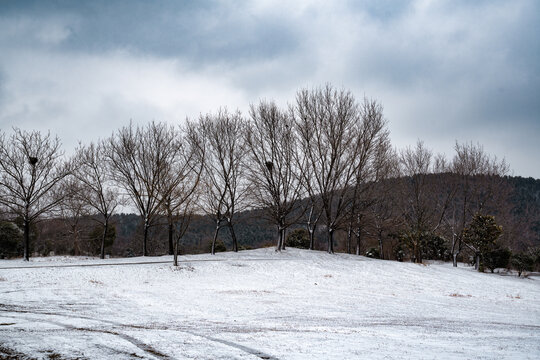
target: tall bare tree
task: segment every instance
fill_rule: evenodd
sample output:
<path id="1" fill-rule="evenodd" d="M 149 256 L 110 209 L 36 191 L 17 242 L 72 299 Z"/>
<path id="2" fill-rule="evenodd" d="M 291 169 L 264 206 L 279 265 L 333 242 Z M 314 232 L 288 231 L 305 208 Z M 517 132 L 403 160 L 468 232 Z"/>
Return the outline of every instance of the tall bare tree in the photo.
<path id="1" fill-rule="evenodd" d="M 386 122 L 383 116 L 383 110 L 382 105 L 373 100 L 369 100 L 365 98 L 359 107 L 361 119 L 356 140 L 358 143 L 358 151 L 356 169 L 350 202 L 348 210 L 347 239 L 347 247 L 348 253 L 351 253 L 351 239 L 353 232 L 356 237 L 356 254 L 360 256 L 360 249 L 362 230 L 368 209 L 375 203 L 376 199 L 372 194 L 374 187 L 381 178 L 384 173 L 383 169 L 386 165 L 389 150 L 391 150 L 389 138 L 389 133 L 386 127 Z"/>
<path id="2" fill-rule="evenodd" d="M 422 141 L 418 141 L 414 148 L 408 147 L 401 151 L 399 159 L 401 173 L 404 177 L 400 209 L 402 216 L 403 234 L 412 252 L 412 260 L 422 263 L 422 241 L 428 235 L 438 231 L 456 191 L 452 187 L 438 186 L 431 175 L 448 171 L 446 167 L 446 161 L 442 155 L 434 156 L 431 150 L 427 149 Z"/>
<path id="3" fill-rule="evenodd" d="M 315 233 L 320 219 L 322 215 L 322 209 L 320 205 L 320 201 L 315 197 L 313 199 L 310 195 L 307 204 L 306 202 L 307 207 L 302 211 L 305 215 L 305 223 L 309 236 L 309 250 L 315 250 Z"/>
<path id="4" fill-rule="evenodd" d="M 451 231 L 451 250 L 453 258 L 453 266 L 457 267 L 457 258 L 463 248 L 463 239 L 464 231 L 475 214 L 481 214 L 489 206 L 495 202 L 494 194 L 501 191 L 504 186 L 502 177 L 508 174 L 509 168 L 504 159 L 500 160 L 487 154 L 480 144 L 466 143 L 461 144 L 456 141 L 454 158 L 449 166 L 454 175 L 454 184 L 456 195 L 452 202 L 450 211 L 446 217 L 446 222 Z"/>
<path id="5" fill-rule="evenodd" d="M 195 188 L 195 190 L 189 197 L 185 197 L 185 201 L 181 203 L 181 205 L 176 207 L 175 213 L 173 213 L 173 222 L 174 230 L 173 228 L 174 240 L 174 253 L 173 262 L 174 266 L 178 266 L 178 258 L 180 242 L 184 236 L 187 231 L 193 216 L 198 209 L 197 205 L 201 191 L 201 188 Z"/>
<path id="6" fill-rule="evenodd" d="M 204 142 L 205 155 L 203 175 L 201 179 L 202 185 L 205 189 L 201 197 L 201 207 L 205 213 L 213 217 L 216 225 L 211 251 L 215 255 L 215 245 L 220 229 L 224 226 L 228 226 L 232 239 L 233 251 L 238 251 L 238 245 L 233 224 L 235 214 L 243 208 L 247 188 L 245 181 L 243 161 L 247 151 L 243 134 L 245 130 L 245 121 L 239 112 L 230 113 L 225 109 L 221 109 L 215 114 L 208 114 L 200 117 L 198 129 L 199 136 Z"/>
<path id="7" fill-rule="evenodd" d="M 116 208 L 123 203 L 123 199 L 113 187 L 112 180 L 112 175 L 107 160 L 106 145 L 102 143 L 97 144 L 91 143 L 86 146 L 80 145 L 76 152 L 73 159 L 74 167 L 73 173 L 79 183 L 81 188 L 77 196 L 83 200 L 98 216 L 93 218 L 103 226 L 103 232 L 101 237 L 100 254 L 102 260 L 105 256 L 105 242 L 111 218 Z"/>
<path id="8" fill-rule="evenodd" d="M 276 250 L 281 251 L 285 244 L 285 231 L 292 224 L 296 222 L 301 214 L 298 202 L 302 190 L 300 174 L 300 168 L 297 164 L 297 149 L 292 116 L 288 113 L 279 109 L 274 102 L 260 101 L 258 105 L 251 105 L 250 112 L 251 120 L 246 137 L 250 153 L 248 165 L 251 191 L 254 196 L 254 203 L 267 211 L 269 219 L 275 224 L 278 230 L 278 240 Z"/>
<path id="9" fill-rule="evenodd" d="M 181 136 L 181 149 L 175 162 L 169 164 L 170 168 L 165 173 L 160 187 L 160 191 L 165 198 L 163 200 L 163 207 L 167 221 L 168 233 L 168 237 L 169 255 L 175 255 L 175 265 L 177 256 L 178 242 L 187 230 L 198 196 L 197 189 L 204 166 L 204 153 L 203 140 L 199 138 L 197 131 L 193 127 L 188 125 L 186 128 L 182 129 L 178 136 Z"/>
<path id="10" fill-rule="evenodd" d="M 162 188 L 163 180 L 168 176 L 184 176 L 180 173 L 171 175 L 170 171 L 182 153 L 182 144 L 177 129 L 164 123 L 151 122 L 146 127 L 135 127 L 131 124 L 119 130 L 108 139 L 106 156 L 110 164 L 114 181 L 125 190 L 134 205 L 143 219 L 144 232 L 143 239 L 143 256 L 148 256 L 147 244 L 149 229 L 155 222 L 162 208 L 163 202 L 167 199 L 169 194 Z"/>
<path id="11" fill-rule="evenodd" d="M 0 203 L 7 207 L 11 213 L 22 218 L 24 229 L 24 259 L 29 261 L 30 253 L 30 225 L 40 217 L 55 209 L 66 194 L 61 191 L 61 182 L 72 172 L 69 164 L 63 160 L 63 154 L 58 137 L 51 137 L 50 133 L 43 135 L 37 131 L 28 132 L 15 128 L 13 134 L 7 138 L 6 133 L 1 133 L 0 138 Z"/>
<path id="12" fill-rule="evenodd" d="M 84 229 L 83 218 L 90 215 L 90 208 L 86 199 L 87 198 L 86 189 L 82 185 L 75 177 L 69 177 L 64 183 L 63 185 L 65 196 L 63 200 L 59 205 L 59 215 L 67 227 L 67 234 L 73 244 L 74 255 L 82 255 L 84 246 L 83 241 Z"/>
<path id="13" fill-rule="evenodd" d="M 382 259 L 386 258 L 383 243 L 384 234 L 389 232 L 396 223 L 396 215 L 395 211 L 397 194 L 395 193 L 396 185 L 396 179 L 399 175 L 397 156 L 395 150 L 391 148 L 389 142 L 386 146 L 381 146 L 378 150 L 379 154 L 376 157 L 376 171 L 375 178 L 377 179 L 371 191 L 371 195 L 374 200 L 368 211 L 369 223 L 368 221 L 369 228 L 368 232 L 375 236 L 378 241 L 380 258 Z"/>
<path id="14" fill-rule="evenodd" d="M 364 123 L 369 119 L 363 119 L 361 110 L 353 95 L 348 91 L 334 89 L 330 84 L 324 87 L 312 90 L 303 89 L 297 93 L 295 106 L 293 111 L 300 144 L 306 161 L 302 177 L 308 193 L 311 198 L 319 197 L 321 202 L 327 234 L 328 244 L 328 252 L 333 253 L 334 249 L 334 234 L 337 229 L 344 228 L 352 198 L 351 190 L 354 186 L 361 166 L 360 157 L 363 145 L 362 134 L 370 125 Z"/>

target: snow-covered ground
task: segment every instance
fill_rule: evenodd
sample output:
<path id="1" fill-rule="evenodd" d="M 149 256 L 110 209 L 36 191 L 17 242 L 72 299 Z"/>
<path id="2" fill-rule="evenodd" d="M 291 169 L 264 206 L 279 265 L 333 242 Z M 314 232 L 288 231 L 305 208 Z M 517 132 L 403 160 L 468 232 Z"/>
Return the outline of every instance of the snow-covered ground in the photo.
<path id="1" fill-rule="evenodd" d="M 493 274 L 480 274 L 467 267 L 452 268 L 449 264 L 422 265 L 375 260 L 343 254 L 332 255 L 289 248 L 280 254 L 268 249 L 211 255 L 181 256 L 181 267 L 172 267 L 172 257 L 162 257 L 100 260 L 89 258 L 59 257 L 37 258 L 28 263 L 18 260 L 0 260 L 0 358 L 111 359 L 133 358 L 156 359 L 442 359 L 540 359 L 540 280 Z M 85 264 L 119 264 L 123 266 L 71 266 Z"/>

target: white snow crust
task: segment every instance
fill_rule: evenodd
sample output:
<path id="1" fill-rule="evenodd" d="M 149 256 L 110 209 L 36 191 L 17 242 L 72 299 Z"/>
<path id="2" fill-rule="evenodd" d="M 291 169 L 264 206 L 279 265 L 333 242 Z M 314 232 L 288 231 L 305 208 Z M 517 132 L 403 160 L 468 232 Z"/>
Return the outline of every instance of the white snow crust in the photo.
<path id="1" fill-rule="evenodd" d="M 181 256 L 180 267 L 174 268 L 171 256 L 102 260 L 85 257 L 58 257 L 36 258 L 27 263 L 20 260 L 0 260 L 0 357 L 50 359 L 405 359 L 540 359 L 540 281 L 536 278 L 522 278 L 477 272 L 465 265 L 455 268 L 446 263 L 426 265 L 377 260 L 345 254 L 331 254 L 289 248 L 281 254 L 267 248 L 233 253 Z"/>

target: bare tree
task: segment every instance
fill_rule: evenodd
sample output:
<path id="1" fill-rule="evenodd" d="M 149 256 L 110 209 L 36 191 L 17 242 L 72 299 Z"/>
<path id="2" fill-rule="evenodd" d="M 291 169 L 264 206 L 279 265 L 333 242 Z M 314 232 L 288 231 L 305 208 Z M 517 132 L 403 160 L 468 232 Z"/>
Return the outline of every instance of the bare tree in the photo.
<path id="1" fill-rule="evenodd" d="M 103 232 L 101 237 L 100 254 L 100 258 L 104 260 L 105 254 L 105 242 L 111 218 L 116 208 L 123 203 L 122 197 L 114 190 L 112 182 L 112 175 L 107 162 L 106 146 L 102 143 L 97 144 L 91 143 L 86 146 L 80 145 L 74 157 L 73 162 L 75 164 L 73 173 L 80 184 L 81 189 L 78 193 L 78 197 L 83 199 L 86 204 L 96 212 L 98 216 L 93 218 L 103 226 Z"/>
<path id="2" fill-rule="evenodd" d="M 375 178 L 374 185 L 370 190 L 370 195 L 373 201 L 368 210 L 368 234 L 374 235 L 378 242 L 380 258 L 384 259 L 383 234 L 388 233 L 395 223 L 395 212 L 396 196 L 395 192 L 396 180 L 399 174 L 397 155 L 394 149 L 392 149 L 389 142 L 387 142 L 378 147 L 374 165 L 375 169 Z"/>
<path id="3" fill-rule="evenodd" d="M 202 185 L 205 189 L 201 197 L 201 207 L 203 211 L 214 218 L 216 225 L 211 251 L 215 255 L 215 245 L 220 229 L 224 226 L 228 226 L 232 239 L 233 251 L 238 251 L 238 245 L 233 224 L 235 214 L 244 206 L 245 195 L 247 188 L 245 183 L 243 161 L 247 151 L 244 141 L 245 122 L 239 111 L 230 114 L 226 109 L 221 109 L 215 114 L 208 114 L 200 117 L 198 129 L 199 136 L 204 142 L 205 155 L 202 179 Z"/>
<path id="4" fill-rule="evenodd" d="M 197 209 L 197 203 L 199 198 L 200 192 L 196 187 L 196 191 L 189 196 L 184 199 L 186 199 L 180 206 L 176 207 L 175 213 L 173 215 L 174 237 L 174 266 L 178 266 L 178 258 L 180 242 L 184 236 L 187 231 L 192 218 L 194 214 Z"/>
<path id="5" fill-rule="evenodd" d="M 384 174 L 383 169 L 387 160 L 387 153 L 390 149 L 389 132 L 385 127 L 386 122 L 383 116 L 383 110 L 382 105 L 373 100 L 369 100 L 365 98 L 363 102 L 360 106 L 361 122 L 359 126 L 357 138 L 358 148 L 356 171 L 351 198 L 348 210 L 347 241 L 347 247 L 348 253 L 351 253 L 351 240 L 353 232 L 357 238 L 356 250 L 356 254 L 360 255 L 361 236 L 367 211 L 375 202 L 376 198 L 372 195 L 374 187 Z"/>
<path id="6" fill-rule="evenodd" d="M 90 210 L 87 200 L 86 202 L 87 195 L 86 193 L 87 189 L 83 187 L 81 183 L 74 177 L 70 177 L 63 183 L 63 191 L 65 195 L 64 199 L 59 205 L 60 216 L 67 227 L 67 234 L 73 243 L 74 255 L 81 255 L 83 252 L 83 246 L 82 242 L 83 238 L 83 232 L 84 228 L 81 220 L 86 216 L 90 215 Z"/>
<path id="7" fill-rule="evenodd" d="M 164 202 L 168 197 L 167 191 L 162 188 L 163 181 L 167 176 L 171 176 L 172 165 L 178 161 L 178 157 L 182 154 L 182 145 L 176 129 L 164 123 L 151 122 L 145 127 L 139 127 L 135 128 L 132 124 L 119 130 L 108 139 L 106 156 L 110 164 L 114 181 L 125 190 L 143 219 L 144 232 L 143 239 L 143 257 L 148 255 L 147 244 L 149 229 L 155 222 Z M 183 174 L 176 174 L 176 176 L 183 176 Z"/>
<path id="8" fill-rule="evenodd" d="M 495 191 L 501 191 L 503 181 L 502 177 L 508 174 L 509 168 L 504 159 L 500 160 L 487 154 L 481 145 L 469 143 L 455 143 L 455 155 L 449 167 L 455 176 L 453 186 L 455 187 L 456 195 L 452 202 L 451 210 L 445 220 L 451 231 L 451 250 L 453 258 L 453 266 L 457 267 L 457 258 L 463 248 L 463 239 L 464 231 L 475 214 L 480 213 L 495 201 L 494 197 Z"/>
<path id="9" fill-rule="evenodd" d="M 431 150 L 427 149 L 422 141 L 418 141 L 415 148 L 407 148 L 402 150 L 399 158 L 402 176 L 404 174 L 401 204 L 402 221 L 404 226 L 403 234 L 412 252 L 412 260 L 422 263 L 422 241 L 426 235 L 436 232 L 442 224 L 444 217 L 455 192 L 451 187 L 437 187 L 431 174 L 448 171 L 444 168 L 446 161 L 442 155 L 434 157 Z"/>
<path id="10" fill-rule="evenodd" d="M 58 137 L 52 138 L 49 133 L 44 135 L 37 131 L 28 132 L 15 128 L 13 134 L 8 138 L 3 132 L 0 136 L 0 203 L 7 207 L 10 212 L 22 218 L 24 227 L 24 259 L 29 261 L 30 243 L 29 237 L 30 225 L 43 215 L 56 208 L 66 194 L 60 191 L 62 181 L 70 174 L 71 169 L 68 163 L 62 159 L 63 155 Z"/>
<path id="11" fill-rule="evenodd" d="M 175 264 L 177 264 L 178 244 L 179 241 L 187 230 L 198 196 L 197 189 L 204 166 L 204 151 L 203 142 L 198 135 L 196 129 L 188 125 L 181 133 L 181 148 L 175 162 L 168 164 L 171 167 L 165 173 L 160 188 L 163 198 L 163 207 L 167 220 L 169 255 L 175 255 Z"/>
<path id="12" fill-rule="evenodd" d="M 309 243 L 309 250 L 315 250 L 315 233 L 320 219 L 322 215 L 322 209 L 319 203 L 317 198 L 313 198 L 309 197 L 309 201 L 308 203 L 309 211 L 307 208 L 303 210 L 303 213 L 307 215 L 305 219 L 305 224 L 310 238 Z"/>
<path id="13" fill-rule="evenodd" d="M 334 249 L 334 232 L 343 227 L 349 213 L 351 198 L 351 189 L 355 184 L 361 165 L 359 159 L 362 149 L 362 131 L 365 125 L 359 106 L 351 93 L 343 90 L 339 91 L 327 84 L 325 87 L 310 91 L 306 89 L 299 91 L 296 98 L 296 105 L 293 109 L 296 127 L 303 154 L 306 160 L 302 178 L 308 193 L 311 198 L 319 197 L 323 211 L 327 234 L 328 244 L 328 252 L 333 253 Z"/>
<path id="14" fill-rule="evenodd" d="M 257 106 L 251 105 L 250 111 L 251 121 L 246 138 L 250 153 L 248 166 L 250 183 L 255 204 L 266 210 L 269 218 L 278 228 L 278 240 L 276 251 L 281 251 L 285 245 L 285 231 L 291 224 L 296 223 L 301 213 L 298 202 L 302 189 L 300 179 L 299 169 L 297 165 L 296 143 L 293 119 L 288 113 L 280 110 L 274 102 L 261 101 Z"/>

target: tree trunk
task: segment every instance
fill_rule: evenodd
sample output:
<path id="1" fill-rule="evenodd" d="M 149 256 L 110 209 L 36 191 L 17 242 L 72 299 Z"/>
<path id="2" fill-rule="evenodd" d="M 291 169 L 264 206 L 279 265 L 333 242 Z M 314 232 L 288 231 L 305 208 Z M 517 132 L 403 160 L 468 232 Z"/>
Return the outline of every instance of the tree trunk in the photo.
<path id="1" fill-rule="evenodd" d="M 179 240 L 178 237 L 174 243 L 174 257 L 173 264 L 176 268 L 178 265 L 178 254 Z"/>
<path id="2" fill-rule="evenodd" d="M 311 219 L 313 212 L 314 207 L 312 204 L 310 211 L 308 220 L 307 225 L 307 229 L 309 233 L 310 239 L 309 251 L 310 250 L 314 250 L 314 233 L 316 229 L 317 223 L 317 221 L 314 222 L 313 226 L 311 226 Z"/>
<path id="3" fill-rule="evenodd" d="M 462 249 L 462 240 L 460 235 L 459 237 L 454 235 L 452 243 L 453 264 L 453 267 L 457 267 L 457 259 Z"/>
<path id="4" fill-rule="evenodd" d="M 216 228 L 212 243 L 211 250 L 211 254 L 214 255 L 215 255 L 215 246 L 218 235 L 220 228 L 220 220 L 216 220 Z"/>
<path id="5" fill-rule="evenodd" d="M 309 250 L 314 250 L 314 229 L 310 229 L 308 230 L 309 234 L 310 240 Z"/>
<path id="6" fill-rule="evenodd" d="M 168 228 L 168 253 L 169 255 L 173 255 L 174 251 L 173 244 L 174 226 L 172 220 L 173 219 L 169 219 Z"/>
<path id="7" fill-rule="evenodd" d="M 334 229 L 333 229 L 329 227 L 328 234 L 328 253 L 333 254 L 334 252 L 334 243 L 333 239 L 334 233 Z"/>
<path id="8" fill-rule="evenodd" d="M 286 230 L 284 227 L 282 230 L 282 250 L 286 250 Z"/>
<path id="9" fill-rule="evenodd" d="M 379 251 L 379 255 L 380 259 L 384 259 L 383 249 L 382 232 L 380 231 L 379 230 L 378 235 Z"/>
<path id="10" fill-rule="evenodd" d="M 147 246 L 147 242 L 149 225 L 147 220 L 145 220 L 144 226 L 143 245 L 143 256 L 148 256 Z"/>
<path id="11" fill-rule="evenodd" d="M 25 261 L 29 261 L 29 256 L 30 248 L 29 246 L 30 242 L 29 240 L 30 236 L 29 231 L 30 233 L 30 222 L 27 217 L 28 216 L 25 216 L 24 221 L 24 259 Z"/>
<path id="12" fill-rule="evenodd" d="M 480 255 L 477 253 L 475 256 L 475 270 L 480 270 Z"/>
<path id="13" fill-rule="evenodd" d="M 230 232 L 232 240 L 233 247 L 233 251 L 236 252 L 238 252 L 238 245 L 237 240 L 233 226 L 231 222 L 229 221 L 228 220 L 228 225 Z"/>
<path id="14" fill-rule="evenodd" d="M 416 249 L 416 263 L 422 263 L 423 259 L 422 260 L 422 255 L 421 248 L 419 244 L 417 244 Z"/>
<path id="15" fill-rule="evenodd" d="M 278 227 L 278 242 L 276 248 L 276 252 L 281 252 L 283 243 L 283 233 L 281 227 Z"/>
<path id="16" fill-rule="evenodd" d="M 108 218 L 106 217 L 104 225 L 103 233 L 101 241 L 100 258 L 100 259 L 104 259 L 105 253 L 105 249 L 104 251 L 105 245 L 105 241 L 107 233 L 108 227 Z"/>
<path id="17" fill-rule="evenodd" d="M 349 224 L 348 228 L 347 237 L 347 253 L 350 254 L 351 254 L 351 249 L 352 231 L 352 224 Z"/>
<path id="18" fill-rule="evenodd" d="M 357 238 L 356 247 L 356 255 L 361 255 L 361 230 L 359 227 L 358 230 L 356 234 L 356 240 Z"/>

